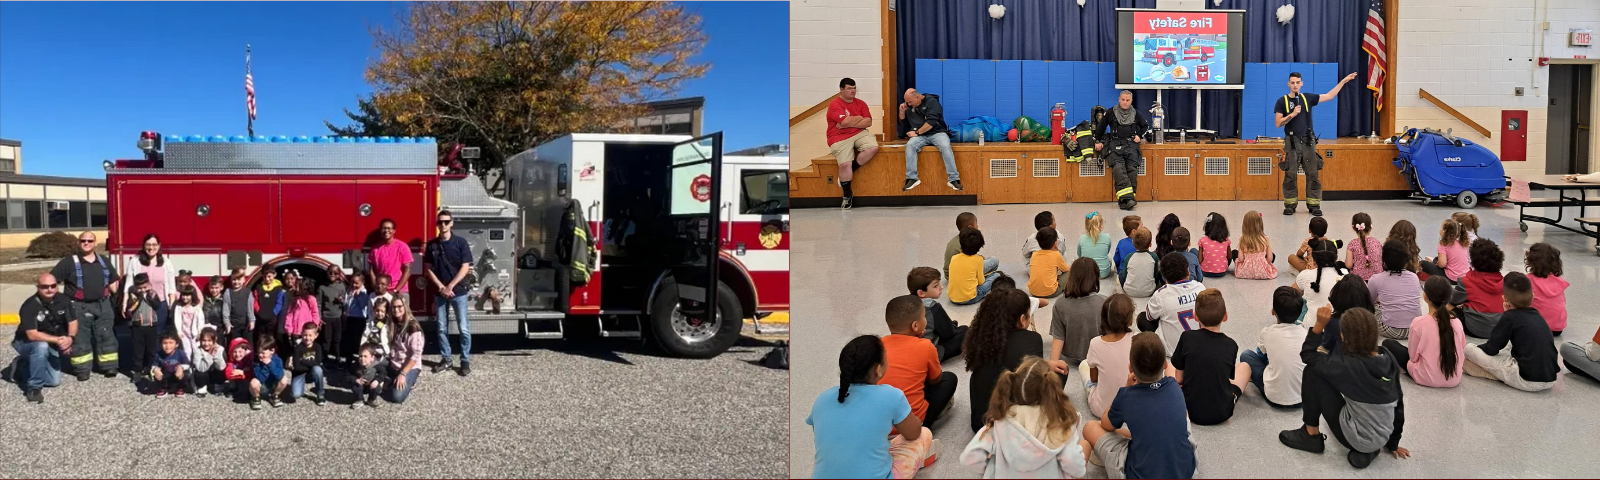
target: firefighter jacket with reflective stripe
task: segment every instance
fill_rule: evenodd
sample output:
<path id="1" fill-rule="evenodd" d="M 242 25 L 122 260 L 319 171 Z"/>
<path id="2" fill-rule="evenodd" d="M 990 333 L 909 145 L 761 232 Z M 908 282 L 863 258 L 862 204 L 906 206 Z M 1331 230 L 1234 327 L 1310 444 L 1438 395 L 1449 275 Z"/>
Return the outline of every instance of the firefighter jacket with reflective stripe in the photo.
<path id="1" fill-rule="evenodd" d="M 1093 124 L 1088 121 L 1084 121 L 1063 134 L 1062 143 L 1067 161 L 1076 163 L 1088 158 L 1093 158 L 1094 152 Z"/>
<path id="2" fill-rule="evenodd" d="M 558 241 L 558 256 L 569 268 L 570 283 L 574 286 L 580 286 L 588 283 L 594 268 L 596 252 L 591 228 L 580 201 L 572 200 L 563 216 L 561 235 Z"/>

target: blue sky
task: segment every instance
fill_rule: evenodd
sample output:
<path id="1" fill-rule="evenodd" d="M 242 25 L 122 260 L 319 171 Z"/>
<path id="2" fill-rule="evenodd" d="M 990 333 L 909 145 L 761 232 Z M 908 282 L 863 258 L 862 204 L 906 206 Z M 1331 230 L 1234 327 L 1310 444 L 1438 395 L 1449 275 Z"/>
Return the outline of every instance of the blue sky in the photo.
<path id="1" fill-rule="evenodd" d="M 369 59 L 375 55 L 368 27 L 391 26 L 405 4 L 376 2 L 290 2 L 254 3 L 212 2 L 110 2 L 104 3 L 0 2 L 0 137 L 23 142 L 23 174 L 99 177 L 101 160 L 139 157 L 135 144 L 140 131 L 153 130 L 168 134 L 244 134 L 243 49 L 251 43 L 258 106 L 257 135 L 326 135 L 323 120 L 346 124 L 342 108 L 354 108 L 357 97 L 371 92 L 362 75 Z M 729 150 L 787 141 L 788 6 L 786 2 L 687 2 L 687 7 L 700 14 L 709 40 L 698 60 L 712 64 L 706 76 L 687 85 L 677 96 L 706 96 L 704 132 L 723 130 Z"/>

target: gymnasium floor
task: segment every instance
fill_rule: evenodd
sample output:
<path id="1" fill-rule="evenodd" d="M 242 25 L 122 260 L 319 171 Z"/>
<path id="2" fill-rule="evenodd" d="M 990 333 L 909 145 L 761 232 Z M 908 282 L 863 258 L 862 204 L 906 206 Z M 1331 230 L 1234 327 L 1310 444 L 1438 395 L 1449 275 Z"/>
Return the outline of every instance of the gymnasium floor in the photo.
<path id="1" fill-rule="evenodd" d="M 1383 454 L 1368 468 L 1359 472 L 1346 463 L 1345 449 L 1330 437 L 1327 453 L 1316 455 L 1284 447 L 1275 439 L 1278 431 L 1300 426 L 1300 411 L 1269 408 L 1251 386 L 1232 419 L 1219 426 L 1194 426 L 1201 477 L 1593 477 L 1600 468 L 1600 385 L 1567 373 L 1550 392 L 1526 393 L 1483 378 L 1467 377 L 1454 389 L 1431 389 L 1403 379 L 1408 417 L 1402 444 L 1413 453 L 1410 459 L 1398 460 Z M 954 217 L 963 210 L 976 213 L 988 244 L 981 253 L 1001 259 L 1001 270 L 1025 285 L 1027 273 L 1019 252 L 1037 211 L 1051 210 L 1070 245 L 1082 231 L 1083 216 L 1094 209 L 1105 215 L 1114 242 L 1122 238 L 1116 204 L 1079 204 L 833 209 L 804 209 L 793 212 L 793 368 L 791 378 L 791 474 L 809 479 L 814 461 L 812 429 L 803 423 L 820 391 L 837 384 L 838 350 L 854 335 L 888 333 L 881 313 L 888 299 L 905 293 L 904 276 L 914 266 L 941 267 L 945 243 L 955 234 Z M 1251 209 L 1264 213 L 1265 227 L 1280 260 L 1278 281 L 1241 280 L 1228 276 L 1203 282 L 1223 290 L 1231 316 L 1222 329 L 1242 347 L 1257 345 L 1258 332 L 1270 322 L 1270 291 L 1293 282 L 1282 259 L 1307 236 L 1305 206 L 1293 218 L 1281 215 L 1281 203 L 1267 202 L 1143 202 L 1135 211 L 1152 231 L 1166 213 L 1176 213 L 1197 236 L 1204 215 L 1213 210 L 1226 216 L 1236 242 L 1244 214 Z M 1586 342 L 1600 326 L 1600 260 L 1591 238 L 1533 223 L 1525 234 L 1518 230 L 1516 207 L 1475 209 L 1481 221 L 1480 235 L 1498 242 L 1507 253 L 1506 271 L 1522 270 L 1525 247 L 1543 240 L 1563 250 L 1570 324 L 1558 342 Z M 1457 209 L 1398 201 L 1336 201 L 1323 204 L 1331 238 L 1350 241 L 1349 217 L 1360 210 L 1374 217 L 1374 235 L 1383 238 L 1394 221 L 1406 219 L 1417 225 L 1424 255 L 1433 255 L 1438 223 Z M 957 373 L 961 383 L 948 416 L 932 427 L 939 444 L 937 464 L 918 473 L 921 478 L 981 478 L 983 466 L 962 466 L 957 458 L 973 435 L 969 427 L 969 375 L 959 357 L 943 363 L 944 370 Z M 1067 382 L 1068 393 L 1079 412 L 1087 410 L 1080 376 L 1074 372 Z M 966 326 L 978 306 L 955 306 L 941 299 L 950 316 Z M 1048 336 L 1049 312 L 1045 308 L 1035 320 Z M 1104 469 L 1090 465 L 1088 477 L 1105 478 Z M 1116 291 L 1114 277 L 1103 282 L 1101 293 Z"/>

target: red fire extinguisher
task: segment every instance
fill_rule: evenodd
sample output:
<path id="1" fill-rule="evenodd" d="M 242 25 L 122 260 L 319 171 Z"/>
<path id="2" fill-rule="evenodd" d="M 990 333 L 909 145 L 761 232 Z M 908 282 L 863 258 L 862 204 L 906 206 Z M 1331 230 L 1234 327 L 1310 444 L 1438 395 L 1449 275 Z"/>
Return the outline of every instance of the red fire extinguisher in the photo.
<path id="1" fill-rule="evenodd" d="M 1051 129 L 1052 133 L 1051 140 L 1052 144 L 1057 145 L 1061 145 L 1061 137 L 1066 131 L 1064 123 L 1065 121 L 1065 112 L 1063 103 L 1057 103 L 1051 112 Z"/>

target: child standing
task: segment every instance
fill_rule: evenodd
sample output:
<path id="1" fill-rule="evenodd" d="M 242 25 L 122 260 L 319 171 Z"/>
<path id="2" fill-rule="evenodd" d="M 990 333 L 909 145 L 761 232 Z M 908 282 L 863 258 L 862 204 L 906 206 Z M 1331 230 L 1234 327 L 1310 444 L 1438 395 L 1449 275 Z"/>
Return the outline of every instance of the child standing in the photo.
<path id="1" fill-rule="evenodd" d="M 187 358 L 192 358 L 195 346 L 202 331 L 207 325 L 204 313 L 200 305 L 196 291 L 192 288 L 179 289 L 177 306 L 173 315 L 176 329 L 176 335 Z"/>
<path id="2" fill-rule="evenodd" d="M 931 329 L 923 336 L 937 347 L 940 362 L 961 354 L 961 345 L 968 330 L 968 326 L 957 325 L 944 310 L 937 300 L 942 293 L 940 272 L 930 267 L 916 267 L 909 272 L 907 278 L 907 286 L 910 293 L 917 296 L 924 305 L 925 317 Z"/>
<path id="3" fill-rule="evenodd" d="M 1189 433 L 1183 394 L 1175 379 L 1168 375 L 1166 358 L 1160 337 L 1152 333 L 1147 332 L 1134 335 L 1129 358 L 1131 373 L 1123 380 L 1105 379 L 1106 383 L 1123 384 L 1100 422 L 1088 423 L 1084 426 L 1084 438 L 1092 445 L 1094 454 L 1103 464 L 1109 478 L 1161 478 L 1184 479 L 1193 477 L 1197 464 L 1192 437 Z"/>
<path id="4" fill-rule="evenodd" d="M 1247 350 L 1239 357 L 1240 361 L 1248 365 L 1251 371 L 1250 377 L 1269 405 L 1280 408 L 1299 408 L 1301 401 L 1301 379 L 1305 364 L 1299 354 L 1308 329 L 1300 325 L 1305 311 L 1305 301 L 1293 286 L 1280 286 L 1274 291 L 1271 313 L 1278 322 L 1261 330 L 1258 349 Z"/>
<path id="5" fill-rule="evenodd" d="M 316 302 L 320 309 L 321 331 L 319 335 L 328 357 L 337 361 L 343 358 L 342 344 L 346 313 L 346 280 L 342 269 L 337 265 L 329 265 L 326 272 L 329 277 L 328 285 L 319 286 L 316 291 Z"/>
<path id="6" fill-rule="evenodd" d="M 282 335 L 287 336 L 290 344 L 298 343 L 305 325 L 310 324 L 319 324 L 321 317 L 316 295 L 315 283 L 311 278 L 303 277 L 295 281 L 293 291 L 289 293 L 289 298 L 285 301 L 288 305 L 284 318 Z"/>
<path id="7" fill-rule="evenodd" d="M 1157 331 L 1165 346 L 1166 352 L 1169 357 L 1176 349 L 1182 333 L 1202 328 L 1195 318 L 1195 302 L 1197 297 L 1206 287 L 1201 283 L 1189 277 L 1189 265 L 1185 257 L 1179 252 L 1172 252 L 1161 260 L 1161 272 L 1167 284 L 1156 290 L 1147 304 L 1146 313 L 1136 322 L 1141 331 Z M 1232 352 L 1229 358 L 1236 358 Z"/>
<path id="8" fill-rule="evenodd" d="M 1430 275 L 1444 275 L 1453 283 L 1468 272 L 1469 268 L 1468 248 L 1470 243 L 1461 225 L 1453 220 L 1446 219 L 1442 222 L 1439 234 L 1440 239 L 1436 257 L 1421 262 L 1421 269 Z"/>
<path id="9" fill-rule="evenodd" d="M 1311 239 L 1305 247 L 1311 249 L 1307 261 L 1301 264 L 1302 268 L 1296 276 L 1296 284 L 1304 296 L 1309 310 L 1316 310 L 1327 304 L 1331 287 L 1330 282 L 1337 282 L 1346 272 L 1336 267 L 1337 253 L 1337 246 L 1331 241 L 1324 239 Z"/>
<path id="10" fill-rule="evenodd" d="M 255 297 L 248 288 L 243 268 L 235 268 L 230 277 L 230 286 L 222 295 L 226 310 L 224 314 L 228 324 L 227 334 L 230 341 L 234 339 L 249 339 L 255 330 Z"/>
<path id="11" fill-rule="evenodd" d="M 1381 257 L 1382 244 L 1377 238 L 1370 236 L 1372 229 L 1372 219 L 1367 213 L 1356 213 L 1352 219 L 1352 229 L 1358 237 L 1346 247 L 1346 253 L 1344 262 L 1352 274 L 1359 275 L 1364 279 L 1368 279 L 1384 269 Z"/>
<path id="12" fill-rule="evenodd" d="M 1087 402 L 1093 415 L 1098 418 L 1103 418 L 1129 371 L 1129 356 L 1133 340 L 1132 325 L 1134 318 L 1134 306 L 1131 298 L 1124 294 L 1115 294 L 1106 300 L 1098 316 L 1100 336 L 1093 338 L 1090 342 L 1086 360 L 1080 364 L 1088 397 Z M 1101 388 L 1098 383 L 1108 378 L 1106 387 Z"/>
<path id="13" fill-rule="evenodd" d="M 840 384 L 819 394 L 805 423 L 813 428 L 815 447 L 815 465 L 812 478 L 912 478 L 918 470 L 932 464 L 937 459 L 932 454 L 935 446 L 932 433 L 914 413 L 905 395 L 899 389 L 879 383 L 888 368 L 885 347 L 876 336 L 862 335 L 851 340 L 842 350 L 839 358 Z"/>
<path id="14" fill-rule="evenodd" d="M 284 373 L 283 362 L 275 355 L 277 344 L 274 336 L 264 335 L 258 338 L 256 354 L 256 359 L 249 385 L 249 390 L 251 397 L 250 406 L 251 410 L 261 410 L 262 394 L 270 390 L 268 402 L 274 409 L 283 406 L 280 398 L 282 391 L 290 384 Z"/>
<path id="15" fill-rule="evenodd" d="M 322 364 L 326 354 L 322 343 L 315 342 L 319 335 L 320 327 L 315 323 L 307 323 L 302 327 L 301 341 L 296 343 L 293 354 L 288 357 L 286 368 L 292 373 L 290 392 L 290 398 L 295 399 L 304 396 L 309 396 L 316 406 L 325 406 L 325 379 Z M 308 381 L 314 383 L 314 392 L 308 395 L 305 388 Z"/>
<path id="16" fill-rule="evenodd" d="M 132 296 L 126 301 L 124 315 L 128 318 L 132 337 L 132 353 L 135 357 L 134 370 L 142 375 L 150 369 L 151 360 L 161 348 L 157 330 L 167 317 L 168 307 L 161 294 L 154 290 L 146 274 L 135 274 Z"/>
<path id="17" fill-rule="evenodd" d="M 1238 253 L 1238 264 L 1235 268 L 1235 277 L 1243 279 L 1275 279 L 1278 275 L 1278 270 L 1275 264 L 1275 255 L 1271 249 L 1270 239 L 1264 234 L 1262 214 L 1256 211 L 1250 211 L 1245 216 L 1242 222 L 1242 233 Z"/>
<path id="18" fill-rule="evenodd" d="M 953 257 L 962 253 L 961 233 L 969 229 L 978 229 L 976 216 L 969 212 L 963 212 L 957 215 L 956 224 L 959 232 L 948 242 L 943 256 L 944 260 L 943 272 L 946 279 L 951 279 L 950 265 Z M 984 275 L 998 271 L 998 258 L 984 259 L 982 270 Z"/>
<path id="19" fill-rule="evenodd" d="M 1488 338 L 1505 310 L 1502 298 L 1502 286 L 1505 280 L 1500 271 L 1503 266 L 1504 254 L 1493 241 L 1481 238 L 1471 243 L 1469 253 L 1472 270 L 1458 278 L 1458 284 L 1465 293 L 1465 300 L 1460 313 L 1466 333 L 1475 338 Z"/>
<path id="20" fill-rule="evenodd" d="M 1542 242 L 1531 246 L 1525 257 L 1525 264 L 1529 273 L 1528 277 L 1534 292 L 1532 307 L 1539 312 L 1549 325 L 1553 335 L 1558 336 L 1566 329 L 1568 315 L 1565 298 L 1565 291 L 1570 284 L 1562 278 L 1562 263 L 1559 249 Z"/>
<path id="21" fill-rule="evenodd" d="M 1134 231 L 1142 226 L 1142 218 L 1136 215 L 1130 215 L 1122 217 L 1121 225 L 1126 237 L 1119 241 L 1112 257 L 1115 268 L 1120 272 L 1122 268 L 1121 266 L 1125 261 L 1126 257 L 1136 251 L 1132 238 Z"/>
<path id="22" fill-rule="evenodd" d="M 221 386 L 225 380 L 224 373 L 226 362 L 226 353 L 217 342 L 219 336 L 216 330 L 209 329 L 201 333 L 198 346 L 192 359 L 194 367 L 193 373 L 197 387 L 195 391 L 197 396 L 204 397 L 210 392 L 221 392 Z"/>
<path id="23" fill-rule="evenodd" d="M 1221 331 L 1221 324 L 1228 319 L 1222 291 L 1213 288 L 1202 290 L 1194 301 L 1194 314 L 1203 328 L 1183 332 L 1170 361 L 1177 372 L 1176 378 L 1182 387 L 1190 420 L 1199 425 L 1216 425 L 1224 422 L 1233 416 L 1234 406 L 1243 394 L 1243 388 L 1252 378 L 1249 364 L 1237 361 L 1239 350 L 1236 342 Z"/>
<path id="24" fill-rule="evenodd" d="M 156 398 L 165 398 L 170 392 L 179 397 L 183 397 L 183 388 L 187 387 L 191 391 L 195 389 L 194 378 L 189 374 L 190 370 L 188 357 L 179 347 L 179 339 L 171 332 L 162 337 L 160 350 L 150 360 L 151 364 L 149 375 L 157 384 Z"/>
<path id="25" fill-rule="evenodd" d="M 1082 438 L 1082 419 L 1063 390 L 1062 378 L 1051 373 L 1051 367 L 1040 357 L 1027 357 L 1015 371 L 1003 373 L 999 379 L 985 416 L 985 423 L 961 454 L 961 462 L 967 466 L 985 465 L 984 478 L 1081 478 L 1085 475 L 1088 451 L 1092 449 Z"/>
<path id="26" fill-rule="evenodd" d="M 379 373 L 380 367 L 378 363 L 378 344 L 366 343 L 360 347 L 352 386 L 352 390 L 360 404 L 375 409 L 378 405 L 377 399 L 383 388 L 383 380 Z M 358 404 L 353 402 L 350 406 L 353 410 Z"/>
<path id="27" fill-rule="evenodd" d="M 1211 212 L 1206 217 L 1203 230 L 1204 234 L 1199 240 L 1199 258 L 1203 277 L 1216 278 L 1225 276 L 1232 259 L 1230 255 L 1231 247 L 1230 233 L 1225 218 L 1216 212 Z"/>
<path id="28" fill-rule="evenodd" d="M 1023 247 L 1023 254 L 1025 265 L 1030 266 L 1033 253 L 1041 249 L 1037 236 L 1037 232 L 1046 227 L 1056 229 L 1055 220 L 1052 213 L 1048 211 L 1043 211 L 1035 215 L 1034 222 L 1034 233 L 1025 239 Z"/>
<path id="29" fill-rule="evenodd" d="M 1161 276 L 1159 272 L 1159 261 L 1155 254 L 1149 251 L 1151 244 L 1151 235 L 1148 229 L 1139 226 L 1133 233 L 1132 237 L 1136 251 L 1127 255 L 1119 268 L 1119 281 L 1124 293 L 1136 298 L 1148 298 L 1161 284 Z"/>
<path id="30" fill-rule="evenodd" d="M 1200 253 L 1198 249 L 1189 248 L 1192 241 L 1190 233 L 1187 228 L 1179 227 L 1174 231 L 1172 243 L 1174 252 L 1181 253 L 1189 263 L 1189 278 L 1197 280 L 1205 277 L 1201 268 Z"/>
<path id="31" fill-rule="evenodd" d="M 365 328 L 361 336 L 361 343 L 372 343 L 378 345 L 376 352 L 381 360 L 388 355 L 389 329 L 389 301 L 381 298 L 375 298 L 372 303 L 371 318 L 367 320 Z"/>
<path id="32" fill-rule="evenodd" d="M 1379 319 L 1380 336 L 1392 339 L 1406 339 L 1413 319 L 1420 313 L 1422 292 L 1417 275 L 1405 269 L 1408 259 L 1405 245 L 1398 241 L 1391 240 L 1383 244 L 1381 251 L 1383 271 L 1367 279 L 1368 290 L 1376 305 Z"/>
<path id="33" fill-rule="evenodd" d="M 1324 330 L 1330 319 L 1329 309 L 1319 310 L 1316 323 L 1308 334 L 1302 348 L 1302 358 L 1307 361 L 1303 377 L 1304 401 L 1302 405 L 1304 427 L 1283 431 L 1278 436 L 1281 443 L 1291 448 L 1319 454 L 1324 451 L 1326 435 L 1320 433 L 1318 426 L 1323 419 L 1338 441 L 1348 449 L 1347 461 L 1356 468 L 1366 468 L 1378 455 L 1380 448 L 1398 458 L 1409 458 L 1410 452 L 1399 445 L 1404 425 L 1404 401 L 1398 378 L 1400 368 L 1397 360 L 1377 345 L 1377 324 L 1375 316 L 1368 310 L 1359 308 L 1344 313 L 1341 348 L 1322 349 Z"/>
<path id="34" fill-rule="evenodd" d="M 1091 258 L 1095 263 L 1099 274 L 1097 278 L 1108 278 L 1113 270 L 1114 263 L 1111 258 L 1111 237 L 1109 233 L 1103 231 L 1104 218 L 1095 211 L 1088 214 L 1085 221 L 1085 233 L 1080 235 L 1076 253 L 1080 257 Z"/>
<path id="35" fill-rule="evenodd" d="M 1495 379 L 1520 390 L 1534 392 L 1550 389 L 1560 374 L 1560 367 L 1557 362 L 1557 352 L 1553 344 L 1553 336 L 1547 323 L 1531 306 L 1533 294 L 1530 282 L 1521 272 L 1513 272 L 1504 276 L 1503 301 L 1507 309 L 1493 330 L 1488 341 L 1481 345 L 1465 345 L 1466 357 L 1470 364 L 1464 366 L 1466 373 L 1483 378 Z M 1498 355 L 1509 343 L 1510 355 Z M 1478 242 L 1489 242 L 1485 238 Z"/>
<path id="36" fill-rule="evenodd" d="M 229 328 L 226 304 L 223 300 L 226 282 L 222 276 L 214 275 L 208 280 L 201 306 L 207 327 L 215 331 L 220 335 L 226 335 Z"/>
<path id="37" fill-rule="evenodd" d="M 342 342 L 341 351 L 353 352 L 367 341 L 361 337 L 366 330 L 367 321 L 372 313 L 372 295 L 365 287 L 364 273 L 356 271 L 346 277 L 349 284 L 346 290 L 343 301 L 346 306 L 344 322 L 345 328 L 351 331 L 352 335 L 346 336 L 347 340 Z"/>
<path id="38" fill-rule="evenodd" d="M 1094 261 L 1086 257 L 1080 257 L 1073 262 L 1072 270 L 1067 277 L 1063 297 L 1052 306 L 1050 333 L 1051 337 L 1050 355 L 1046 357 L 1053 368 L 1064 376 L 1069 372 L 1069 363 L 1078 363 L 1085 359 L 1089 351 L 1091 339 L 1099 335 L 1099 317 L 1106 297 L 1098 293 L 1099 281 Z"/>
<path id="39" fill-rule="evenodd" d="M 1046 303 L 1046 299 L 1055 298 L 1061 294 L 1071 267 L 1067 264 L 1057 247 L 1059 236 L 1053 227 L 1044 227 L 1037 232 L 1037 237 L 1041 250 L 1034 253 L 1031 263 L 1028 285 L 1029 292 L 1032 296 L 1040 299 L 1041 307 Z"/>
<path id="40" fill-rule="evenodd" d="M 948 408 L 955 393 L 958 380 L 954 373 L 942 371 L 937 350 L 923 335 L 926 324 L 922 302 L 916 296 L 904 295 L 892 299 L 886 307 L 885 316 L 890 333 L 882 338 L 881 344 L 885 352 L 887 368 L 878 383 L 900 389 L 911 406 L 913 414 L 926 425 L 933 425 Z"/>
<path id="41" fill-rule="evenodd" d="M 989 292 L 995 279 L 1001 274 L 997 271 L 988 273 L 989 260 L 978 254 L 985 243 L 980 230 L 968 228 L 959 235 L 961 252 L 951 258 L 948 264 L 950 299 L 955 305 L 970 305 L 978 302 Z"/>
<path id="42" fill-rule="evenodd" d="M 1424 288 L 1429 308 L 1429 315 L 1416 317 L 1411 323 L 1409 347 L 1391 339 L 1383 341 L 1383 346 L 1403 362 L 1400 367 L 1419 385 L 1441 388 L 1450 388 L 1459 384 L 1463 368 L 1465 341 L 1461 321 L 1453 315 L 1453 308 L 1450 302 L 1454 292 L 1448 281 L 1442 277 L 1433 277 L 1427 281 Z"/>
<path id="43" fill-rule="evenodd" d="M 284 290 L 276 279 L 276 272 L 269 268 L 263 271 L 263 280 L 253 293 L 252 303 L 254 307 L 253 334 L 257 336 L 265 335 L 278 336 L 285 305 Z"/>

